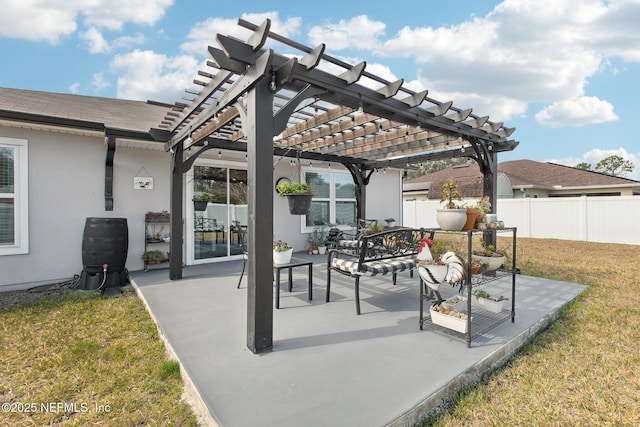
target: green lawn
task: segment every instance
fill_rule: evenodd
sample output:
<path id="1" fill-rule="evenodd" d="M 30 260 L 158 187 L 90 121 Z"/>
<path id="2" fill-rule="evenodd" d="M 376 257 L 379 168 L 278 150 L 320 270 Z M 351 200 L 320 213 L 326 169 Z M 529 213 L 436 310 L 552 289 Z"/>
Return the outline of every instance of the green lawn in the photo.
<path id="1" fill-rule="evenodd" d="M 527 346 L 508 364 L 488 377 L 483 383 L 462 392 L 458 397 L 455 407 L 439 418 L 429 420 L 423 425 L 452 426 L 468 425 L 473 426 L 640 426 L 640 376 L 637 371 L 640 364 L 640 282 L 638 266 L 640 262 L 640 246 L 591 243 L 545 239 L 522 239 L 518 240 L 518 260 L 523 274 L 585 284 L 590 287 L 551 327 Z"/>
<path id="2" fill-rule="evenodd" d="M 178 363 L 168 360 L 154 324 L 140 300 L 131 292 L 123 296 L 106 298 L 94 293 L 78 291 L 60 296 L 43 298 L 36 302 L 0 313 L 0 403 L 4 405 L 0 414 L 0 426 L 62 425 L 67 426 L 105 425 L 116 426 L 149 425 L 175 426 L 198 425 L 188 405 L 181 400 L 182 386 Z"/>

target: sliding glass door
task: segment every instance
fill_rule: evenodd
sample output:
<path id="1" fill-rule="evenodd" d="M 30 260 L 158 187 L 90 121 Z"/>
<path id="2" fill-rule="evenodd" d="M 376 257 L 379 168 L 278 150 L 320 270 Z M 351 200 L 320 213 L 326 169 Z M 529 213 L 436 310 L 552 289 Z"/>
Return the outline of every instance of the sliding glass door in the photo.
<path id="1" fill-rule="evenodd" d="M 203 166 L 194 166 L 194 173 L 193 186 L 194 194 L 209 193 L 213 196 L 213 201 L 208 203 L 205 211 L 194 211 L 193 232 L 193 251 L 195 260 L 200 260 L 232 256 L 242 254 L 240 246 L 239 232 L 247 223 L 247 171 L 225 167 Z"/>

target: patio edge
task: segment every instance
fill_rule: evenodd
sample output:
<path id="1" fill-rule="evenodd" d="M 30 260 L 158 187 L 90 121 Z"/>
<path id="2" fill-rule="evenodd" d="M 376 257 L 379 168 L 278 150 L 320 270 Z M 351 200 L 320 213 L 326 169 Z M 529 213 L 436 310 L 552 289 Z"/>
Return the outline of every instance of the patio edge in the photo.
<path id="1" fill-rule="evenodd" d="M 158 332 L 158 337 L 164 345 L 166 353 L 170 359 L 178 362 L 180 367 L 180 373 L 183 384 L 183 390 L 182 397 L 191 408 L 197 419 L 199 425 L 214 427 L 221 427 L 214 418 L 189 375 L 180 359 L 162 330 L 158 321 L 154 315 L 146 299 L 133 278 L 130 277 L 130 282 L 138 297 L 143 303 L 146 310 L 156 325 Z"/>

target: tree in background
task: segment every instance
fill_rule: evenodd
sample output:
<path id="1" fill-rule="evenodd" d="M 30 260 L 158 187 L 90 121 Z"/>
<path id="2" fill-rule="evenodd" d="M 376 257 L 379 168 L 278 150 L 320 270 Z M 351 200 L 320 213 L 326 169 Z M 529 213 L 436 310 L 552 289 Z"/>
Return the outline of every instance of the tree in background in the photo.
<path id="1" fill-rule="evenodd" d="M 595 168 L 596 171 L 608 174 L 612 176 L 622 176 L 628 173 L 634 172 L 635 165 L 630 161 L 623 159 L 621 156 L 613 155 L 600 160 L 596 165 Z"/>
<path id="2" fill-rule="evenodd" d="M 624 159 L 620 156 L 616 155 L 611 155 L 599 161 L 594 169 L 590 163 L 582 162 L 578 163 L 575 168 L 584 170 L 601 172 L 613 176 L 622 176 L 627 173 L 631 173 L 634 171 L 635 165 L 630 161 Z"/>
<path id="3" fill-rule="evenodd" d="M 420 168 L 417 170 L 408 171 L 405 179 L 410 179 L 429 174 L 458 165 L 466 164 L 468 160 L 467 158 L 454 158 L 443 160 L 431 161 L 421 164 Z"/>
<path id="4" fill-rule="evenodd" d="M 575 167 L 575 168 L 585 170 L 592 170 L 592 165 L 589 163 L 583 162 L 579 162 Z"/>

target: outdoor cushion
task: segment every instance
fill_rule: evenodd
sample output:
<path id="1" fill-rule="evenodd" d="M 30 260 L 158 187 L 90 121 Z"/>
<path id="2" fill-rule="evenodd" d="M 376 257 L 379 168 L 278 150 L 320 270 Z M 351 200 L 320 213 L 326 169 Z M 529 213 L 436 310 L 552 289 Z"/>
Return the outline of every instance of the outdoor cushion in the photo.
<path id="1" fill-rule="evenodd" d="M 372 276 L 388 274 L 392 272 L 403 271 L 415 267 L 414 260 L 415 255 L 377 260 L 373 259 L 365 261 L 362 265 L 360 271 L 358 271 L 358 260 L 351 258 L 332 258 L 332 267 L 347 272 L 352 275 L 358 275 L 367 274 Z"/>

